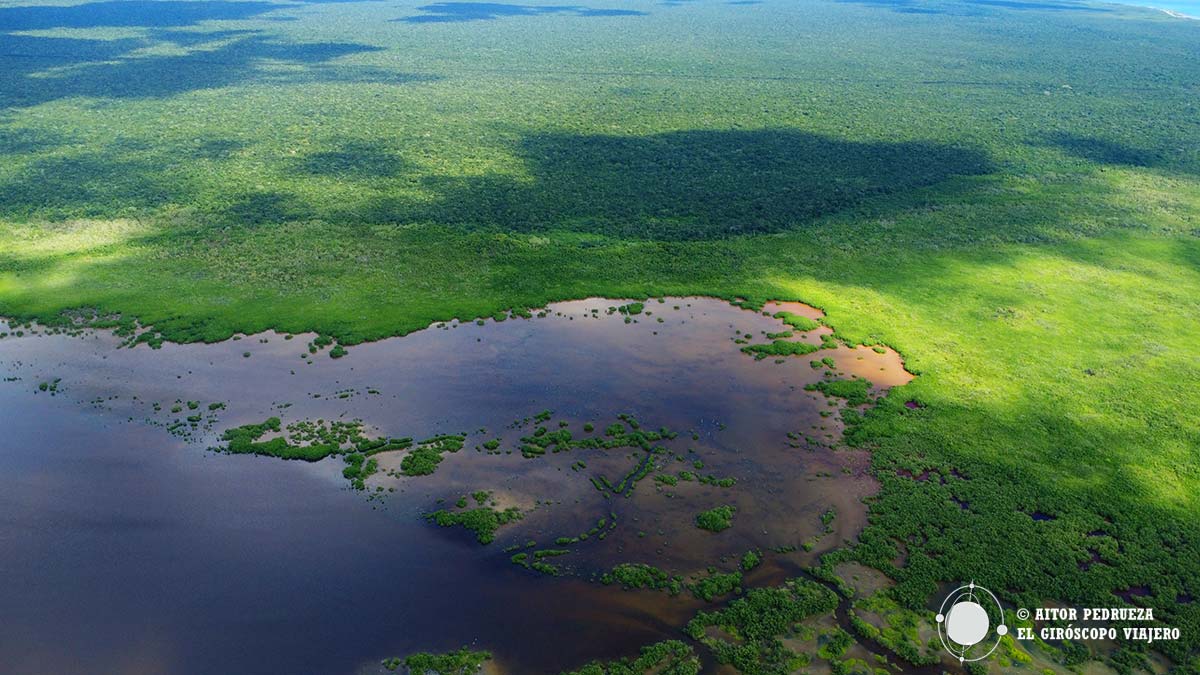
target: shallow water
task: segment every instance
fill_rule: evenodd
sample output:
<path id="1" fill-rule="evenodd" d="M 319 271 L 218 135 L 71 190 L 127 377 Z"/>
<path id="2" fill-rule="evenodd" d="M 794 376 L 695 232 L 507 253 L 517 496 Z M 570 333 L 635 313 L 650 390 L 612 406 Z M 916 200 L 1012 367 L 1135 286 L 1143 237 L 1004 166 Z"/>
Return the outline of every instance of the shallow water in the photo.
<path id="1" fill-rule="evenodd" d="M 910 380 L 897 354 L 842 347 L 805 356 L 757 361 L 739 351 L 735 336 L 783 331 L 780 321 L 709 298 L 667 299 L 627 323 L 609 299 L 555 303 L 544 318 L 453 324 L 353 348 L 342 360 L 305 350 L 312 334 L 290 339 L 271 333 L 213 344 L 118 349 L 121 340 L 103 331 L 74 336 L 39 333 L 0 339 L 0 409 L 6 411 L 0 449 L 0 661 L 8 672 L 214 673 L 344 673 L 377 671 L 379 659 L 421 650 L 443 651 L 465 645 L 494 652 L 496 672 L 555 673 L 596 658 L 626 655 L 652 641 L 683 637 L 680 628 L 704 603 L 689 597 L 605 587 L 592 579 L 618 562 L 646 562 L 686 576 L 713 565 L 732 569 L 733 558 L 754 547 L 768 552 L 766 564 L 748 577 L 751 584 L 775 583 L 856 534 L 865 522 L 863 499 L 875 490 L 864 453 L 830 450 L 841 432 L 832 400 L 803 388 L 825 375 L 809 361 L 832 356 L 843 376 L 861 375 L 882 389 Z M 374 434 L 420 437 L 469 431 L 467 445 L 427 477 L 372 476 L 366 493 L 348 489 L 339 457 L 313 463 L 209 452 L 223 429 L 272 417 L 291 420 L 360 418 Z M 483 441 L 500 436 L 506 449 L 537 424 L 511 425 L 545 408 L 579 435 L 585 421 L 601 430 L 622 413 L 634 414 L 644 428 L 677 430 L 656 470 L 626 498 L 605 499 L 587 479 L 602 473 L 617 482 L 642 451 L 579 450 L 532 459 L 477 450 Z M 502 527 L 495 542 L 483 547 L 466 531 L 427 524 L 421 515 L 480 488 L 528 512 L 522 521 Z M 565 576 L 545 577 L 510 563 L 504 547 L 533 540 L 546 549 L 614 514 L 618 525 L 554 560 Z M 695 528 L 694 514 L 721 503 L 738 507 L 732 528 L 717 535 Z M 653 475 L 684 470 L 738 480 L 731 489 L 690 483 L 656 488 Z M 191 413 L 205 419 L 169 434 L 167 426 Z M 383 469 L 397 468 L 403 452 L 378 456 Z M 807 543 L 812 550 L 773 555 L 770 549 Z M 176 401 L 199 401 L 196 411 L 169 412 Z M 837 515 L 826 534 L 820 516 L 832 507 Z M 819 344 L 824 327 L 799 338 Z M 819 317 L 815 309 L 792 305 L 787 310 Z"/>

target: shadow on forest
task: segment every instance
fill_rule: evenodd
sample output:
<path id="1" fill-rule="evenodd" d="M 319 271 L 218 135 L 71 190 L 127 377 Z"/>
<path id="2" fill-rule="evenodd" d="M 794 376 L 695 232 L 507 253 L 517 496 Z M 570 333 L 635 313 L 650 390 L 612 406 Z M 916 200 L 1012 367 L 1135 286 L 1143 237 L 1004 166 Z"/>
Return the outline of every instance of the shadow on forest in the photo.
<path id="1" fill-rule="evenodd" d="M 61 135 L 40 130 L 0 128 L 0 156 L 30 154 L 48 150 L 62 145 L 65 141 Z"/>
<path id="2" fill-rule="evenodd" d="M 227 86 L 250 80 L 281 82 L 336 81 L 370 81 L 404 83 L 432 78 L 360 66 L 331 66 L 330 60 L 380 49 L 371 45 L 327 42 L 297 43 L 278 42 L 257 31 L 227 31 L 205 34 L 161 30 L 155 36 L 187 48 L 206 41 L 214 46 L 184 54 L 129 56 L 130 52 L 153 44 L 142 39 L 91 40 L 0 34 L 0 108 L 24 107 L 76 96 L 103 98 L 142 98 L 165 97 L 197 90 Z M 301 70 L 267 72 L 260 69 L 262 62 L 304 66 Z"/>
<path id="3" fill-rule="evenodd" d="M 1084 12 L 1109 12 L 1111 9 L 1070 2 L 1042 2 L 1019 0 L 962 0 L 969 4 L 1019 10 L 1079 11 Z"/>
<path id="4" fill-rule="evenodd" d="M 966 15 L 981 14 L 980 8 L 987 7 L 1020 10 L 1073 11 L 1094 12 L 1108 12 L 1108 9 L 1070 2 L 1046 2 L 1015 0 L 961 0 L 957 2 L 929 2 L 925 0 L 834 0 L 843 4 L 855 4 L 885 8 L 889 8 L 898 13 L 937 15 L 935 14 Z"/>
<path id="5" fill-rule="evenodd" d="M 619 237 L 673 240 L 711 239 L 749 233 L 773 232 L 854 207 L 872 197 L 909 192 L 958 175 L 978 175 L 992 170 L 986 157 L 977 151 L 928 143 L 853 142 L 793 130 L 681 131 L 645 137 L 551 134 L 528 136 L 517 150 L 532 180 L 517 180 L 507 177 L 422 177 L 426 189 L 441 196 L 436 205 L 419 207 L 384 197 L 357 209 L 357 219 L 371 222 L 426 220 L 510 231 L 565 229 Z"/>
<path id="6" fill-rule="evenodd" d="M 378 144 L 364 141 L 349 141 L 334 150 L 313 153 L 301 158 L 297 163 L 298 171 L 309 175 L 353 179 L 392 178 L 399 176 L 407 165 L 398 155 L 381 148 Z"/>
<path id="7" fill-rule="evenodd" d="M 243 194 L 234 205 L 193 204 L 197 190 L 188 183 L 186 171 L 162 172 L 164 159 L 217 157 L 239 149 L 216 140 L 192 148 L 167 148 L 129 158 L 127 145 L 83 156 L 36 159 L 0 187 L 1 215 L 114 215 L 129 207 L 150 209 L 167 204 L 192 205 L 231 225 L 315 218 L 344 223 L 438 222 L 473 230 L 531 232 L 559 229 L 623 238 L 677 241 L 723 238 L 741 234 L 775 232 L 856 207 L 879 197 L 905 195 L 959 175 L 978 175 L 992 171 L 988 159 L 980 151 L 921 142 L 855 142 L 792 130 L 682 131 L 643 137 L 554 134 L 529 135 L 516 149 L 528 177 L 516 178 L 507 175 L 461 176 L 415 174 L 401 157 L 367 142 L 356 142 L 280 163 L 278 169 L 296 175 L 302 182 L 290 195 L 272 192 Z M 305 199 L 303 177 L 320 176 L 376 183 L 363 199 L 315 204 Z M 393 179 L 419 184 L 433 198 L 421 200 L 389 195 L 385 181 Z M 873 209 L 887 208 L 887 201 L 873 201 Z"/>
<path id="8" fill-rule="evenodd" d="M 896 12 L 916 14 L 947 14 L 947 10 L 931 7 L 922 0 L 834 0 L 841 4 L 854 4 L 885 8 L 889 8 Z"/>
<path id="9" fill-rule="evenodd" d="M 5 205 L 2 214 L 17 215 L 45 209 L 73 210 L 85 216 L 112 216 L 124 209 L 148 209 L 186 199 L 191 191 L 183 172 L 164 171 L 162 162 L 157 159 L 131 159 L 110 151 L 89 153 L 68 157 L 58 156 L 39 159 L 32 162 L 14 179 L 0 184 L 0 204 Z"/>
<path id="10" fill-rule="evenodd" d="M 1167 158 L 1160 152 L 1105 139 L 1063 132 L 1045 134 L 1039 139 L 1040 144 L 1057 148 L 1073 156 L 1101 164 L 1137 167 L 1160 167 L 1167 164 Z"/>
<path id="11" fill-rule="evenodd" d="M 440 2 L 419 7 L 425 14 L 406 17 L 393 21 L 412 23 L 445 23 L 493 20 L 505 17 L 524 16 L 537 16 L 553 14 L 567 14 L 586 17 L 623 16 L 639 16 L 647 14 L 639 10 L 617 9 L 597 9 L 579 6 L 546 6 L 483 2 Z"/>
<path id="12" fill-rule="evenodd" d="M 138 27 L 177 27 L 194 25 L 202 21 L 247 19 L 287 6 L 270 2 L 215 0 L 180 1 L 176 0 L 108 0 L 69 6 L 29 6 L 0 8 L 0 27 L 7 31 L 39 30 L 57 28 Z"/>

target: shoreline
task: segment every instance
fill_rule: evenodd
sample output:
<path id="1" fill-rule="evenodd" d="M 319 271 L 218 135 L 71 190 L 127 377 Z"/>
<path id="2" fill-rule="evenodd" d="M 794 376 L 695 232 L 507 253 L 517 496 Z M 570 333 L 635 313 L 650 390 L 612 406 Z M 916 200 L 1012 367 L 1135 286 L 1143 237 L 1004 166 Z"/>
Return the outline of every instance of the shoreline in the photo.
<path id="1" fill-rule="evenodd" d="M 1200 5 L 1194 8 L 1189 8 L 1189 12 L 1194 10 L 1195 14 L 1189 14 L 1179 10 L 1155 5 L 1137 4 L 1131 2 L 1129 3 L 1118 3 L 1147 9 L 1156 10 L 1174 18 L 1190 20 L 1200 20 Z"/>
<path id="2" fill-rule="evenodd" d="M 1172 17 L 1187 20 L 1200 20 L 1200 16 L 1194 16 L 1182 13 L 1175 10 L 1166 9 L 1157 7 L 1153 7 L 1152 9 L 1156 9 Z"/>
<path id="3" fill-rule="evenodd" d="M 1108 4 L 1122 5 L 1132 7 L 1157 11 L 1168 15 L 1175 18 L 1200 21 L 1200 3 L 1193 7 L 1187 7 L 1185 11 L 1178 9 L 1148 4 L 1134 0 L 1109 0 Z"/>

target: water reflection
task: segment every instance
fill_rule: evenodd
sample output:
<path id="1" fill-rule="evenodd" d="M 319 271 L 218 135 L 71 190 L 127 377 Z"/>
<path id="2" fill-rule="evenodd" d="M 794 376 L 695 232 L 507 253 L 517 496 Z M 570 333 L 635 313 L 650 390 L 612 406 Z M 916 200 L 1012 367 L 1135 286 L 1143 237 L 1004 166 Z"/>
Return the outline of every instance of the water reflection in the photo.
<path id="1" fill-rule="evenodd" d="M 605 587 L 590 579 L 618 562 L 646 562 L 685 575 L 746 551 L 812 543 L 812 550 L 769 556 L 753 584 L 780 578 L 855 535 L 865 520 L 862 498 L 874 490 L 863 453 L 827 450 L 841 431 L 828 399 L 804 388 L 832 369 L 809 362 L 830 357 L 841 376 L 864 375 L 883 389 L 910 379 L 895 353 L 843 347 L 798 358 L 753 360 L 734 341 L 782 331 L 780 321 L 712 299 L 669 298 L 630 318 L 608 310 L 621 302 L 597 299 L 556 304 L 541 318 L 444 325 L 401 338 L 356 346 L 339 361 L 304 348 L 313 337 L 264 334 L 216 344 L 115 349 L 120 340 L 108 334 L 11 336 L 0 341 L 0 406 L 7 414 L 0 458 L 0 600 L 5 616 L 0 655 L 8 673 L 374 672 L 379 659 L 418 650 L 490 649 L 503 672 L 551 674 L 594 658 L 628 654 L 644 643 L 675 637 L 702 601 Z M 374 432 L 396 437 L 468 432 L 467 447 L 446 458 L 433 477 L 373 477 L 367 486 L 397 489 L 375 502 L 346 487 L 339 458 L 312 463 L 207 453 L 222 429 L 275 415 L 286 420 L 359 418 Z M 654 474 L 687 471 L 737 479 L 734 487 L 642 481 L 629 498 L 604 499 L 586 479 L 596 472 L 618 475 L 630 452 L 579 451 L 533 459 L 475 451 L 484 440 L 500 437 L 507 447 L 530 428 L 508 429 L 514 421 L 548 408 L 574 431 L 591 421 L 601 429 L 621 413 L 680 432 Z M 485 548 L 464 531 L 433 527 L 419 515 L 480 488 L 530 512 Z M 567 576 L 548 578 L 511 564 L 503 547 L 533 540 L 542 548 L 592 525 L 598 514 L 616 514 L 619 526 L 556 560 Z M 696 512 L 725 502 L 738 508 L 733 528 L 716 536 L 693 527 Z M 186 436 L 165 429 L 191 414 L 203 418 Z M 827 327 L 796 337 L 819 345 Z M 832 507 L 838 514 L 827 532 L 819 516 Z M 398 465 L 400 453 L 379 456 L 385 469 Z M 811 307 L 769 307 L 818 316 Z"/>

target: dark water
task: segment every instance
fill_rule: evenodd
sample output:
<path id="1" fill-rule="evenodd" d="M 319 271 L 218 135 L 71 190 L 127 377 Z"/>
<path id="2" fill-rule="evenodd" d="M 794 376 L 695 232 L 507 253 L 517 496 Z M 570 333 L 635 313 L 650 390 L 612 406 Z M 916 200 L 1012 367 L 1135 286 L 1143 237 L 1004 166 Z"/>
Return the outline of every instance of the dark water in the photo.
<path id="1" fill-rule="evenodd" d="M 710 299 L 651 301 L 633 324 L 605 311 L 617 301 L 593 300 L 555 304 L 546 318 L 450 326 L 353 348 L 344 359 L 300 358 L 312 336 L 261 335 L 218 344 L 123 349 L 111 334 L 9 336 L 0 345 L 0 617 L 0 672 L 12 673 L 373 673 L 382 657 L 469 645 L 494 652 L 496 673 L 556 673 L 595 658 L 632 654 L 639 645 L 683 636 L 679 629 L 703 602 L 651 592 L 626 592 L 590 581 L 597 572 L 619 562 L 646 562 L 686 575 L 748 550 L 815 542 L 813 551 L 771 556 L 749 583 L 771 583 L 855 535 L 865 520 L 862 498 L 874 491 L 863 455 L 796 440 L 835 442 L 840 430 L 826 398 L 802 388 L 823 375 L 809 360 L 832 355 L 840 369 L 888 386 L 909 380 L 896 354 L 844 347 L 778 363 L 741 354 L 732 337 L 783 330 L 778 321 Z M 348 489 L 338 457 L 313 464 L 207 452 L 221 429 L 274 416 L 289 420 L 357 418 L 382 435 L 417 437 L 471 431 L 466 448 L 446 458 L 433 477 L 372 477 L 369 494 Z M 509 442 L 531 429 L 505 426 L 547 408 L 577 431 L 588 420 L 602 429 L 620 413 L 634 414 L 645 427 L 679 430 L 663 472 L 687 469 L 699 458 L 706 474 L 738 479 L 733 489 L 691 483 L 657 491 L 649 478 L 630 497 L 604 500 L 586 479 L 599 471 L 615 477 L 634 460 L 628 451 L 577 451 L 534 459 L 477 452 L 475 446 L 497 435 Z M 419 515 L 479 488 L 527 511 L 526 519 L 501 529 L 495 543 L 482 547 L 464 530 L 432 527 Z M 534 539 L 543 549 L 614 512 L 619 524 L 604 541 L 590 540 L 556 561 L 566 575 L 549 578 L 510 564 L 504 547 Z M 201 402 L 198 412 L 214 419 L 186 438 L 167 432 L 175 400 Z M 731 529 L 716 536 L 693 527 L 694 513 L 726 502 L 739 508 Z M 822 535 L 821 512 L 837 511 L 831 533 Z M 379 456 L 384 469 L 399 466 L 399 454 Z M 396 489 L 369 501 L 377 486 Z M 224 402 L 225 409 L 208 414 L 209 402 Z M 588 463 L 586 472 L 569 469 L 578 459 Z"/>

